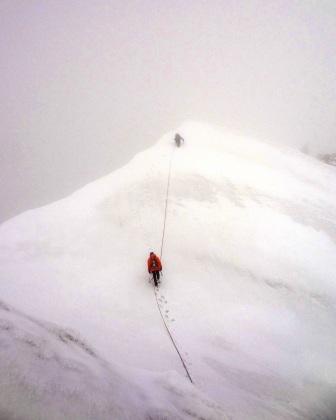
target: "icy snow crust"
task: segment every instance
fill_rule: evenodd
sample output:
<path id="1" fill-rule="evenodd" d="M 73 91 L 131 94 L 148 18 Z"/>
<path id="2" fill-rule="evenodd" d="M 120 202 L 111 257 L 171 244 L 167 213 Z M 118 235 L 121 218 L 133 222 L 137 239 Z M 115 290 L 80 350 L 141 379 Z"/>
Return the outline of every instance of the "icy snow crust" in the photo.
<path id="1" fill-rule="evenodd" d="M 90 388 L 90 381 L 80 381 L 81 375 L 67 372 L 55 376 L 56 367 L 31 355 L 25 345 L 11 342 L 12 363 L 5 364 L 1 355 L 1 390 L 10 376 L 14 395 L 18 392 L 25 408 L 24 418 L 167 419 L 225 419 L 226 414 L 234 419 L 333 419 L 335 414 L 336 378 L 336 311 L 336 170 L 291 149 L 281 149 L 198 123 L 187 123 L 178 130 L 186 140 L 182 148 L 174 148 L 173 133 L 167 134 L 152 148 L 136 156 L 127 166 L 89 185 L 67 198 L 48 206 L 27 212 L 0 226 L 0 297 L 7 303 L 30 315 L 76 331 L 95 349 L 90 356 L 80 347 L 60 342 L 54 333 L 36 328 L 21 315 L 11 315 L 19 327 L 39 340 L 47 334 L 46 344 L 62 358 L 83 364 L 88 379 L 93 378 L 94 390 Z M 146 269 L 146 258 L 150 249 L 160 252 L 168 171 L 170 159 L 172 166 L 163 254 L 164 276 L 158 295 L 162 311 L 185 359 L 195 384 L 188 384 L 183 368 L 162 324 Z M 37 399 L 42 390 L 60 389 L 51 400 L 40 399 L 37 417 L 29 388 Z M 25 372 L 25 389 L 21 390 L 17 371 Z M 10 399 L 0 397 L 1 408 L 11 410 Z M 1 310 L 0 322 L 6 322 L 9 313 Z M 66 411 L 61 418 L 60 407 Z M 208 398 L 221 405 L 222 410 Z"/>

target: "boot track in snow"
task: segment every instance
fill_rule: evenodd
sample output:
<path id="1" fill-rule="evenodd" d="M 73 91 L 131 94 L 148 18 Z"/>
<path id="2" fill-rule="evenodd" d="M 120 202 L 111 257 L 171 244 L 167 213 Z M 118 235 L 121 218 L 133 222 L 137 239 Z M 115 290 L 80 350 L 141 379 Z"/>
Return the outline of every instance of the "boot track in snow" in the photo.
<path id="1" fill-rule="evenodd" d="M 167 332 L 177 353 L 186 372 L 187 376 L 191 383 L 194 383 L 189 372 L 185 362 L 170 331 L 166 321 L 162 313 L 162 312 L 157 293 L 158 288 L 157 288 L 153 284 L 153 288 L 155 296 L 158 309 L 164 325 Z M 167 215 L 168 203 L 171 174 L 171 171 L 174 153 L 174 148 L 170 158 L 169 166 L 167 184 L 166 194 L 165 201 L 165 206 L 163 226 L 160 255 L 160 259 L 162 259 L 163 250 L 165 235 Z M 163 297 L 164 301 L 166 299 Z"/>

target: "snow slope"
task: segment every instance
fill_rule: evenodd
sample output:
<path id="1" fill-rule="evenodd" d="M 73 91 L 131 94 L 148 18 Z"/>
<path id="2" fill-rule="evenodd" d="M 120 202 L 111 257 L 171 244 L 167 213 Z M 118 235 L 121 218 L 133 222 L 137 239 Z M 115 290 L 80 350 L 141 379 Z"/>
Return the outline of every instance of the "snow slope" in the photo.
<path id="1" fill-rule="evenodd" d="M 136 371 L 141 368 L 144 383 L 155 372 L 177 371 L 179 381 L 186 382 L 184 370 L 164 328 L 156 304 L 153 290 L 147 281 L 146 258 L 150 250 L 160 251 L 164 218 L 168 171 L 171 162 L 171 174 L 163 252 L 164 277 L 158 296 L 162 311 L 184 357 L 196 387 L 222 406 L 226 414 L 235 419 L 333 419 L 335 414 L 336 378 L 335 354 L 336 350 L 335 320 L 336 286 L 336 170 L 289 148 L 278 148 L 197 123 L 188 123 L 178 129 L 187 142 L 178 150 L 172 143 L 173 133 L 168 133 L 153 147 L 138 155 L 125 167 L 89 185 L 67 198 L 51 205 L 25 213 L 0 226 L 0 295 L 3 300 L 32 316 L 75 330 L 110 363 L 115 363 L 130 382 L 136 382 Z"/>
<path id="2" fill-rule="evenodd" d="M 31 319 L 0 301 L 0 366 L 1 370 L 0 393 L 0 420 L 24 419 L 29 420 L 46 419 L 50 420 L 117 419 L 127 419 L 132 420 L 141 419 L 156 420 L 163 419 L 172 420 L 186 418 L 194 419 L 196 414 L 205 418 L 222 419 L 224 414 L 220 407 L 209 400 L 187 383 L 183 383 L 175 373 L 150 375 L 145 372 L 132 371 L 132 381 L 128 380 L 120 368 L 103 360 L 77 335 L 71 331 L 62 329 L 54 325 Z"/>

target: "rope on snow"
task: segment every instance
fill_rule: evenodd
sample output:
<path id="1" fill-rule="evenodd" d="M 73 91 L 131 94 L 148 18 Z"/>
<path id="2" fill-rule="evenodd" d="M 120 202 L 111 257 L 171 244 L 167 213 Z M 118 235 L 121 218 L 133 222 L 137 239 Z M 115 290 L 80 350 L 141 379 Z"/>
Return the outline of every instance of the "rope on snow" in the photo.
<path id="1" fill-rule="evenodd" d="M 168 327 L 163 315 L 160 307 L 158 301 L 157 293 L 154 285 L 154 292 L 158 309 L 160 313 L 161 317 L 167 332 L 172 342 L 184 368 L 191 383 L 193 383 L 193 381 L 187 367 L 183 358 L 172 335 Z"/>
<path id="2" fill-rule="evenodd" d="M 165 235 L 167 215 L 168 203 L 171 174 L 171 171 L 174 152 L 175 148 L 174 148 L 171 154 L 169 165 L 166 194 L 165 205 L 164 219 L 163 226 L 163 230 L 161 243 L 160 258 L 162 258 Z M 171 333 L 162 313 L 160 306 L 158 301 L 157 292 L 154 284 L 153 286 L 154 292 L 158 309 L 165 327 L 168 334 L 180 359 L 182 364 L 191 383 L 193 383 L 193 381 L 183 358 Z"/>
<path id="3" fill-rule="evenodd" d="M 165 235 L 166 226 L 167 214 L 168 203 L 169 193 L 170 183 L 171 175 L 171 171 L 174 153 L 175 148 L 173 150 L 170 157 L 168 175 L 166 192 L 165 205 L 164 219 L 163 224 L 163 230 L 161 243 L 160 258 L 162 258 L 164 241 Z"/>

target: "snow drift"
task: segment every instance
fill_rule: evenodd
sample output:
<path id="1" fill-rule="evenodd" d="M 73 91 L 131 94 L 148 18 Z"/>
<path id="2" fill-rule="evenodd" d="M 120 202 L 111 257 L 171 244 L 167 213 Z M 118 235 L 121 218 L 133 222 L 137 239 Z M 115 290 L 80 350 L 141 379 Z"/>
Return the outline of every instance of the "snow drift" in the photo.
<path id="1" fill-rule="evenodd" d="M 183 369 L 162 325 L 146 270 L 146 256 L 151 249 L 160 253 L 169 165 L 171 174 L 163 252 L 164 277 L 159 293 L 161 309 L 185 359 L 197 388 L 223 407 L 224 411 L 208 413 L 203 418 L 224 418 L 224 412 L 236 419 L 332 419 L 335 413 L 333 403 L 336 393 L 335 336 L 336 268 L 336 170 L 292 149 L 275 147 L 200 124 L 188 123 L 178 129 L 185 139 L 184 147 L 175 150 L 172 133 L 168 133 L 153 147 L 138 155 L 125 167 L 87 186 L 65 199 L 48 206 L 27 212 L 0 226 L 0 295 L 5 301 L 30 315 L 77 331 L 107 362 L 118 365 L 121 377 L 153 393 L 170 410 L 170 399 L 153 385 L 140 385 L 158 372 L 176 371 L 179 385 L 185 382 Z M 182 418 L 189 418 L 190 414 L 185 410 L 177 414 Z M 98 394 L 103 408 L 105 393 Z M 142 408 L 149 405 L 143 398 Z M 146 411 L 137 411 L 140 419 L 142 415 Z M 126 410 L 121 418 L 127 418 Z"/>
<path id="2" fill-rule="evenodd" d="M 150 375 L 143 372 L 132 372 L 133 382 L 129 381 L 117 366 L 107 363 L 75 333 L 44 322 L 33 319 L 0 302 L 0 366 L 1 370 L 0 393 L 0 420 L 23 419 L 27 420 L 48 419 L 52 420 L 115 419 L 141 419 L 156 420 L 163 419 L 172 420 L 186 418 L 209 417 L 222 420 L 224 414 L 220 407 L 209 400 L 187 383 L 182 383 L 175 373 Z M 137 381 L 141 382 L 141 388 Z"/>

